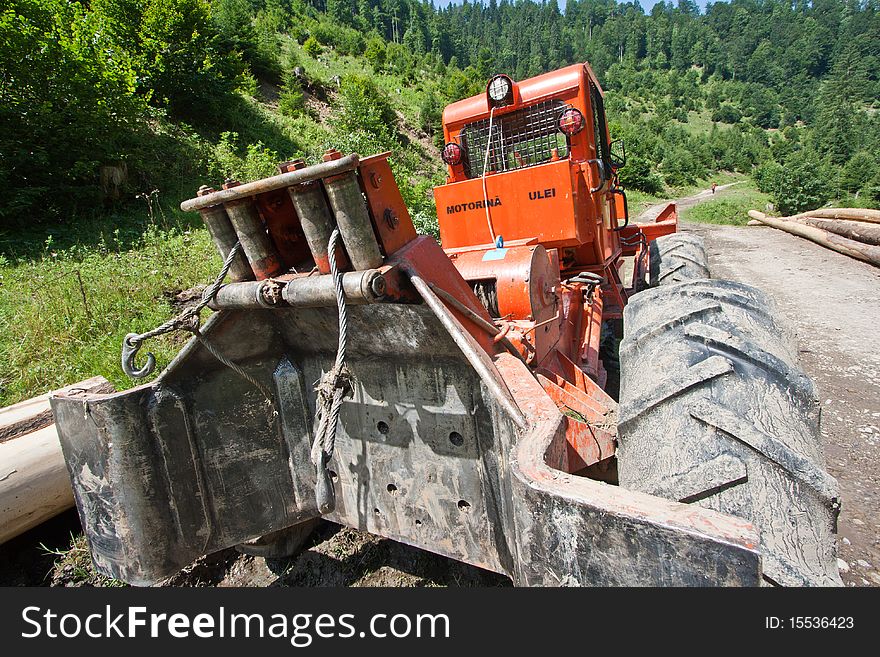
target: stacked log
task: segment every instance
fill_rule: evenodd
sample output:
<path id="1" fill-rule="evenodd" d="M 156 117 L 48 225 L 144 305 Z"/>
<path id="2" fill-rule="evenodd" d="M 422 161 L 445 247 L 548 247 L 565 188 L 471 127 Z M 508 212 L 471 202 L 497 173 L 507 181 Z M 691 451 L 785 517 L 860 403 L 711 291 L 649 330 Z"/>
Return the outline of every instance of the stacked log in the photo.
<path id="1" fill-rule="evenodd" d="M 880 210 L 856 208 L 823 208 L 802 213 L 798 215 L 794 215 L 791 219 L 796 219 L 808 217 L 812 218 L 831 219 L 840 219 L 865 222 L 870 223 L 880 223 Z"/>
<path id="2" fill-rule="evenodd" d="M 835 220 L 831 219 L 816 218 L 809 216 L 803 216 L 792 220 L 824 230 L 857 241 L 876 246 L 880 246 L 880 224 L 867 223 L 853 220 L 839 219 Z"/>
<path id="3" fill-rule="evenodd" d="M 73 506 L 74 502 L 70 481 L 49 404 L 49 393 L 0 410 L 0 544 L 38 525 Z M 95 377 L 68 387 L 63 390 L 81 390 L 98 393 L 114 392 L 113 386 L 104 377 Z"/>
<path id="4" fill-rule="evenodd" d="M 748 214 L 755 221 L 808 239 L 827 248 L 880 267 L 880 233 L 875 226 L 865 226 L 861 227 L 851 225 L 861 221 L 867 224 L 873 223 L 874 212 L 880 220 L 880 211 L 843 209 L 833 209 L 839 219 L 826 219 L 832 213 L 827 210 L 815 211 L 792 217 L 776 218 L 752 209 Z M 814 212 L 822 212 L 827 217 L 818 219 Z M 856 216 L 864 217 L 861 219 L 852 219 Z"/>

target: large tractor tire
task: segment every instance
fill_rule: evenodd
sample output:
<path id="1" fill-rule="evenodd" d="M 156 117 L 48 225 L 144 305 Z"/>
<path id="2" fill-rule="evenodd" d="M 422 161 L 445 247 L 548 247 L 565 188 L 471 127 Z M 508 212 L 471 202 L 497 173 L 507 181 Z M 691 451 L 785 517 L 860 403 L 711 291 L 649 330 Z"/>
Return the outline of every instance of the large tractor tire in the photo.
<path id="1" fill-rule="evenodd" d="M 649 249 L 649 287 L 653 287 L 674 284 L 689 280 L 710 278 L 710 274 L 707 255 L 702 238 L 693 234 L 677 232 L 672 234 L 660 237 L 651 242 Z"/>
<path id="2" fill-rule="evenodd" d="M 749 520 L 760 534 L 764 578 L 769 585 L 841 585 L 837 567 L 835 533 L 839 507 L 837 482 L 824 471 L 819 434 L 819 409 L 812 381 L 798 368 L 793 334 L 784 326 L 769 298 L 758 289 L 732 282 L 704 279 L 655 288 L 636 295 L 624 310 L 624 339 L 620 348 L 621 380 L 618 465 L 620 486 L 678 501 L 695 504 Z"/>

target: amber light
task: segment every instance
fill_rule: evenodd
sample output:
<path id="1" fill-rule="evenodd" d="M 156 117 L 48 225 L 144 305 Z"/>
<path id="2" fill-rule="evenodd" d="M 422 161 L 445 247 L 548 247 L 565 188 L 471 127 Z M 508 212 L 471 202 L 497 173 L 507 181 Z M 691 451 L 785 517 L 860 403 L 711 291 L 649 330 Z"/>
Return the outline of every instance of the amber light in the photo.
<path id="1" fill-rule="evenodd" d="M 569 137 L 578 133 L 584 128 L 585 123 L 584 118 L 580 111 L 574 108 L 570 108 L 563 112 L 559 119 L 558 124 L 560 131 Z"/>

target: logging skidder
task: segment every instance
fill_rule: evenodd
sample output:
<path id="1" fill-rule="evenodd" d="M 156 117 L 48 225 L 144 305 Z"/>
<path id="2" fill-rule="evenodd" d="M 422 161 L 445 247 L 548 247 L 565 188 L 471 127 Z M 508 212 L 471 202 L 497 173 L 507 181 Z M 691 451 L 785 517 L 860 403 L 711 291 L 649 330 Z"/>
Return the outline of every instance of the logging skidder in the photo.
<path id="1" fill-rule="evenodd" d="M 625 163 L 623 144 L 610 142 L 601 88 L 589 65 L 576 65 L 523 81 L 496 74 L 481 94 L 449 105 L 443 113 L 447 183 L 435 189 L 442 243 L 416 233 L 384 153 L 363 158 L 329 151 L 321 163 L 288 162 L 271 179 L 201 191 L 181 209 L 201 213 L 226 263 L 204 301 L 217 311 L 200 327 L 196 310 L 158 330 L 187 329 L 194 337 L 155 381 L 112 395 L 57 395 L 53 404 L 83 524 L 99 571 L 140 585 L 160 581 L 205 553 L 233 546 L 281 555 L 295 552 L 319 517 L 509 575 L 517 585 L 839 585 L 834 539 L 838 486 L 823 468 L 814 387 L 797 366 L 793 337 L 767 296 L 752 287 L 711 279 L 701 240 L 678 231 L 674 204 L 648 224 L 630 222 L 618 172 Z M 131 374 L 146 375 L 154 363 L 140 364 L 139 348 L 155 331 L 126 338 L 122 363 Z"/>

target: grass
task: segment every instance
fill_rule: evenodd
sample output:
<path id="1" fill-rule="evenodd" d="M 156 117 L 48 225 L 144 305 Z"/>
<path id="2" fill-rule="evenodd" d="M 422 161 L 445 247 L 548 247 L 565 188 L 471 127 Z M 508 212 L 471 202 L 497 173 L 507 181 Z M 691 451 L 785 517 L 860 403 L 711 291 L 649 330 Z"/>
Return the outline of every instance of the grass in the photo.
<path id="1" fill-rule="evenodd" d="M 94 568 L 86 538 L 81 534 L 76 536 L 72 535 L 68 550 L 52 549 L 42 544 L 40 546 L 45 553 L 56 557 L 51 575 L 53 582 L 67 586 L 75 586 L 122 587 L 127 585 L 123 582 L 97 573 Z"/>
<path id="2" fill-rule="evenodd" d="M 0 407 L 96 375 L 103 375 L 122 390 L 134 384 L 121 370 L 119 359 L 121 341 L 128 332 L 143 332 L 169 319 L 174 313 L 170 300 L 174 293 L 211 280 L 221 264 L 206 230 L 159 210 L 152 215 L 144 208 L 145 219 L 136 213 L 117 217 L 112 225 L 105 218 L 82 221 L 76 227 L 45 237 L 41 245 L 21 238 L 15 242 L 17 249 L 0 240 L 0 265 Z M 158 359 L 157 373 L 185 343 L 185 336 L 173 334 L 150 341 L 148 348 Z"/>
<path id="3" fill-rule="evenodd" d="M 703 202 L 682 211 L 681 215 L 682 221 L 702 223 L 737 225 L 746 225 L 749 219 L 747 212 L 751 209 L 763 210 L 769 201 L 769 196 L 757 190 L 754 183 L 751 179 L 744 179 L 743 182 L 720 192 L 718 198 Z"/>

